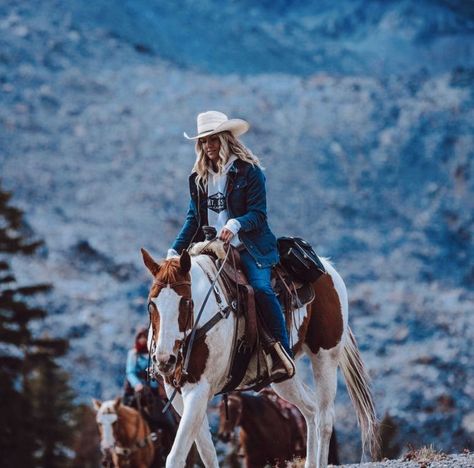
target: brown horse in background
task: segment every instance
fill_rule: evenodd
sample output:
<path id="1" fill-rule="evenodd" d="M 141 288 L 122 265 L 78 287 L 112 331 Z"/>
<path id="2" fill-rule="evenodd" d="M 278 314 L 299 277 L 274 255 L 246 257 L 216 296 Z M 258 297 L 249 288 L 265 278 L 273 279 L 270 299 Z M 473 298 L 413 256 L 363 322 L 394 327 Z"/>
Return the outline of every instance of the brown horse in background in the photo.
<path id="1" fill-rule="evenodd" d="M 240 426 L 240 432 L 239 441 L 247 468 L 259 468 L 269 464 L 273 466 L 286 466 L 286 461 L 290 461 L 297 457 L 303 458 L 306 454 L 306 426 L 304 418 L 297 408 L 279 397 L 271 389 L 266 389 L 258 395 L 239 393 L 231 393 L 228 398 L 227 415 L 224 399 L 219 406 L 220 417 L 218 437 L 225 442 L 229 442 L 235 429 Z M 334 430 L 330 440 L 329 451 L 329 464 L 339 464 L 337 444 Z"/>
<path id="2" fill-rule="evenodd" d="M 149 426 L 141 414 L 133 408 L 121 404 L 121 398 L 116 399 L 103 402 L 93 399 L 93 405 L 97 413 L 96 418 L 99 428 L 101 439 L 101 450 L 103 454 L 102 465 L 117 468 L 127 467 L 134 468 L 146 468 L 150 467 L 154 459 L 155 452 L 154 441 Z"/>

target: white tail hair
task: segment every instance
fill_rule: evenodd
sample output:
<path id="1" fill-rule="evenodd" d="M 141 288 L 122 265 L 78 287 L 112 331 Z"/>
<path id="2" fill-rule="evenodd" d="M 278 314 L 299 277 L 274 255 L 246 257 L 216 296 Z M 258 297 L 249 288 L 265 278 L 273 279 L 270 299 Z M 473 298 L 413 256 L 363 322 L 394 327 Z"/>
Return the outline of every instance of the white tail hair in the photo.
<path id="1" fill-rule="evenodd" d="M 356 340 L 350 327 L 348 327 L 348 336 L 345 342 L 340 362 L 340 366 L 343 373 L 349 394 L 356 412 L 358 422 L 361 429 L 362 447 L 363 458 L 368 444 L 371 455 L 374 460 L 378 459 L 380 446 L 379 439 L 379 422 L 376 415 L 374 402 L 370 386 L 370 378 L 362 360 Z"/>

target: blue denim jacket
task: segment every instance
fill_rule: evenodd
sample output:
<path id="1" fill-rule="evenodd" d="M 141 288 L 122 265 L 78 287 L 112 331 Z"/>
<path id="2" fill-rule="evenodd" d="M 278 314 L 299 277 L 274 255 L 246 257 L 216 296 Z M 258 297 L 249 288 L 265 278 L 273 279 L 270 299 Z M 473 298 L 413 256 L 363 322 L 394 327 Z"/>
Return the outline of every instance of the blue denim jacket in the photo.
<path id="1" fill-rule="evenodd" d="M 268 267 L 277 264 L 279 260 L 276 239 L 269 227 L 267 220 L 266 203 L 265 176 L 260 168 L 244 161 L 237 159 L 228 171 L 226 198 L 229 217 L 236 219 L 240 222 L 241 228 L 238 234 L 239 238 L 253 257 L 259 267 Z M 193 172 L 189 178 L 189 185 L 191 197 L 185 223 L 172 246 L 179 254 L 191 244 L 189 243 L 205 240 L 201 227 L 207 224 L 207 194 L 198 188 L 195 181 L 197 173 Z"/>

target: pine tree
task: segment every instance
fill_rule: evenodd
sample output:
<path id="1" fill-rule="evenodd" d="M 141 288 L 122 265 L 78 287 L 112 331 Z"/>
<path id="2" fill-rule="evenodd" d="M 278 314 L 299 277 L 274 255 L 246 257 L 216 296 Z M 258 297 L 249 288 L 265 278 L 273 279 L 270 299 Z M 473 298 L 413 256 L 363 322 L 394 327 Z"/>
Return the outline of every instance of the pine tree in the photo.
<path id="1" fill-rule="evenodd" d="M 35 368 L 29 381 L 29 393 L 31 397 L 33 420 L 41 425 L 37 428 L 35 437 L 36 443 L 39 448 L 37 458 L 39 465 L 44 467 L 63 466 L 70 461 L 65 452 L 72 442 L 72 427 L 73 422 L 71 416 L 74 408 L 72 404 L 73 394 L 68 384 L 68 375 L 51 359 L 46 359 Z"/>
<path id="2" fill-rule="evenodd" d="M 32 255 L 43 242 L 35 240 L 31 241 L 22 233 L 23 221 L 21 211 L 9 205 L 11 195 L 0 188 L 0 409 L 2 416 L 0 427 L 0 459 L 3 467 L 32 467 L 39 466 L 50 467 L 63 466 L 67 461 L 63 451 L 68 445 L 71 432 L 71 424 L 68 420 L 72 409 L 72 394 L 67 382 L 67 377 L 54 361 L 67 351 L 67 341 L 58 338 L 38 337 L 34 336 L 30 329 L 31 323 L 46 318 L 47 312 L 32 305 L 35 295 L 49 291 L 52 286 L 45 284 L 41 284 L 24 287 L 19 286 L 8 262 L 12 255 Z"/>

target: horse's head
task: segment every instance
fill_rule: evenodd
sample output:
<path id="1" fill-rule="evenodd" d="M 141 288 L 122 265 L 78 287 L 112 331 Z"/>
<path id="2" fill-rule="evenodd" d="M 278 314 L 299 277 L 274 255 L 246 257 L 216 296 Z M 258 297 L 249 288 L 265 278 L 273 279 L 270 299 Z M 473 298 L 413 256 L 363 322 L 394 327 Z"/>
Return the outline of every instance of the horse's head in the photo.
<path id="1" fill-rule="evenodd" d="M 219 426 L 218 435 L 219 439 L 225 442 L 229 442 L 236 427 L 240 425 L 242 414 L 242 400 L 240 396 L 236 394 L 231 394 L 228 398 L 228 412 L 226 413 L 225 403 L 222 399 L 219 409 Z"/>
<path id="2" fill-rule="evenodd" d="M 117 399 L 103 402 L 95 399 L 92 400 L 94 409 L 96 410 L 96 419 L 99 429 L 101 441 L 100 445 L 103 456 L 102 464 L 105 466 L 116 466 L 117 464 L 116 455 L 113 449 L 115 448 L 117 441 L 116 435 L 119 415 L 119 409 L 121 405 L 121 398 L 115 398 Z"/>
<path id="3" fill-rule="evenodd" d="M 148 299 L 151 327 L 149 335 L 149 347 L 153 364 L 162 375 L 171 375 L 175 370 L 178 358 L 178 352 L 185 338 L 185 333 L 193 327 L 193 305 L 191 295 L 191 279 L 190 275 L 191 261 L 188 251 L 183 251 L 182 255 L 157 263 L 146 250 L 142 249 L 143 261 L 153 277 L 153 283 L 150 290 Z"/>

